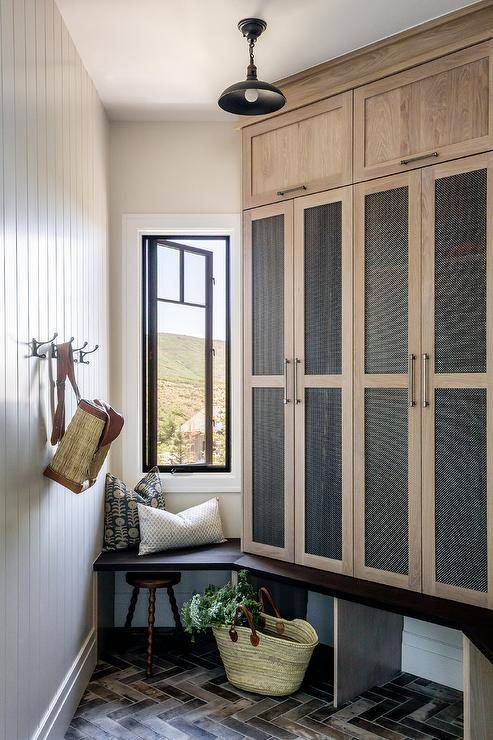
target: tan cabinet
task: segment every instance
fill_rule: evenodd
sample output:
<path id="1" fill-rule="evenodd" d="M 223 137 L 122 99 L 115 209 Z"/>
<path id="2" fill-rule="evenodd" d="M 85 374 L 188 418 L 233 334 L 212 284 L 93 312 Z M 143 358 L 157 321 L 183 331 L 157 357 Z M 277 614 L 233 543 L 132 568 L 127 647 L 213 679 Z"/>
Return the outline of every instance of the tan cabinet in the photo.
<path id="1" fill-rule="evenodd" d="M 355 150 L 354 157 L 354 181 L 373 178 L 493 149 L 492 72 L 492 42 L 486 42 L 356 89 L 354 93 Z"/>
<path id="2" fill-rule="evenodd" d="M 352 573 L 352 187 L 346 187 L 248 211 L 245 215 L 244 264 L 244 512 L 243 547 L 246 551 L 346 574 Z"/>
<path id="3" fill-rule="evenodd" d="M 423 591 L 433 595 L 493 608 L 493 246 L 492 223 L 493 153 L 488 153 L 423 169 L 423 313 L 421 357 L 422 381 L 421 405 L 423 438 L 422 479 L 423 514 Z"/>
<path id="4" fill-rule="evenodd" d="M 243 432 L 244 456 L 243 480 L 244 518 L 242 546 L 244 551 L 288 561 L 294 560 L 294 470 L 292 465 L 294 450 L 294 412 L 292 371 L 293 335 L 293 202 L 289 201 L 249 211 L 244 215 L 244 424 Z"/>
<path id="5" fill-rule="evenodd" d="M 354 340 L 354 463 L 355 572 L 357 577 L 415 590 L 421 589 L 421 481 L 420 476 L 421 418 L 419 400 L 421 216 L 421 172 L 412 172 L 393 176 L 355 186 L 354 218 L 355 222 L 354 291 L 355 295 Z"/>
<path id="6" fill-rule="evenodd" d="M 352 92 L 348 92 L 244 128 L 242 132 L 243 158 L 243 207 L 247 208 L 284 200 L 350 183 L 352 175 Z"/>
<path id="7" fill-rule="evenodd" d="M 294 366 L 295 444 L 295 561 L 300 564 L 349 575 L 353 573 L 352 500 L 352 240 L 352 187 L 345 187 L 296 199 L 294 204 Z"/>

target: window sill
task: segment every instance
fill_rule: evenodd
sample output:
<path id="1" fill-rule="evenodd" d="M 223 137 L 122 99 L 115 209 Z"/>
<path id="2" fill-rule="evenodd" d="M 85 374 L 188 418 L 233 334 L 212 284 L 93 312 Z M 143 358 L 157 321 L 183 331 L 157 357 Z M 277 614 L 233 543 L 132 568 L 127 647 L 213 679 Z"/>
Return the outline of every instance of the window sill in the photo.
<path id="1" fill-rule="evenodd" d="M 238 476 L 232 473 L 159 473 L 165 489 L 171 493 L 228 493 L 237 494 L 241 493 L 241 485 L 238 479 Z"/>

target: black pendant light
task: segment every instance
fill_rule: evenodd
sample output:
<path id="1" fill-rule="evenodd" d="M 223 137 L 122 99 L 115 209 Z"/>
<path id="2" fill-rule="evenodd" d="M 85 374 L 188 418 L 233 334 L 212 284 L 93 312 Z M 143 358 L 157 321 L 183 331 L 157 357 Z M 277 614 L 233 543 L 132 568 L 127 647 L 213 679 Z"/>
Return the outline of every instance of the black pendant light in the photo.
<path id="1" fill-rule="evenodd" d="M 225 89 L 219 97 L 218 104 L 225 111 L 240 115 L 265 115 L 278 110 L 284 106 L 286 99 L 281 90 L 270 84 L 257 79 L 257 69 L 254 62 L 254 46 L 257 39 L 267 27 L 266 21 L 255 18 L 245 18 L 238 23 L 238 28 L 248 40 L 250 60 L 247 70 L 247 77 L 245 81 L 238 82 Z"/>

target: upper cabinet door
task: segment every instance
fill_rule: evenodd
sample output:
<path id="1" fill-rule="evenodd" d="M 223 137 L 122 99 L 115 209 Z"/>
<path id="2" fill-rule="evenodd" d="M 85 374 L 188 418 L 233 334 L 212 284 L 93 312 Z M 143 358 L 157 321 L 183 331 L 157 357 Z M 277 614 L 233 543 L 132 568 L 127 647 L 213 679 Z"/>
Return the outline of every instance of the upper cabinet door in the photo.
<path id="1" fill-rule="evenodd" d="M 354 573 L 357 577 L 415 590 L 421 587 L 420 428 L 420 409 L 418 404 L 420 335 L 420 287 L 421 227 L 420 172 L 412 172 L 357 185 L 354 196 L 355 253 L 354 378 Z"/>
<path id="2" fill-rule="evenodd" d="M 243 208 L 249 208 L 351 183 L 352 173 L 352 92 L 347 92 L 288 113 L 261 122 L 243 129 Z"/>
<path id="3" fill-rule="evenodd" d="M 244 448 L 244 472 L 243 481 L 244 509 L 243 547 L 246 551 L 288 561 L 294 560 L 294 479 L 293 460 L 294 412 L 292 366 L 293 342 L 293 224 L 293 203 L 289 202 L 260 208 L 246 213 L 244 219 L 244 420 L 243 428 Z"/>
<path id="4" fill-rule="evenodd" d="M 294 260 L 295 354 L 294 362 L 296 562 L 321 569 L 352 575 L 352 328 L 352 187 L 346 187 L 297 199 L 294 204 L 295 244 Z"/>
<path id="5" fill-rule="evenodd" d="M 493 241 L 492 234 L 493 192 L 493 155 L 489 153 L 423 170 L 423 311 L 421 364 L 423 368 L 422 420 L 423 432 L 423 589 L 426 593 L 485 606 L 493 607 Z"/>
<path id="6" fill-rule="evenodd" d="M 354 165 L 355 181 L 373 178 L 493 149 L 492 80 L 492 41 L 475 46 L 367 85 L 355 90 L 355 160 Z"/>

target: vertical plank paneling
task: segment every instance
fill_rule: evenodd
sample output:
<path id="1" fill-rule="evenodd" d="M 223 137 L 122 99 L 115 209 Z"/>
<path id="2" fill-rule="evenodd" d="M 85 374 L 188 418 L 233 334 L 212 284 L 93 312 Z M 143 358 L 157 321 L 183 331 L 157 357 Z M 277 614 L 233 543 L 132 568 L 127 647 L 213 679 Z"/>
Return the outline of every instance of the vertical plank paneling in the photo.
<path id="1" fill-rule="evenodd" d="M 0 165 L 0 307 L 5 305 L 5 225 L 4 192 L 5 162 L 3 156 Z M 4 128 L 4 82 L 2 71 L 4 66 L 3 45 L 3 26 L 2 19 L 4 9 L 0 3 L 0 148 L 3 152 Z M 6 602 L 3 597 L 0 602 L 0 665 L 5 665 L 6 655 Z M 5 421 L 6 403 L 0 403 L 0 468 L 5 471 L 6 465 L 5 447 L 6 447 Z M 0 540 L 0 597 L 5 594 L 6 582 L 6 542 L 3 535 Z M 0 535 L 5 534 L 6 508 L 6 481 L 3 474 L 0 478 Z M 5 737 L 5 673 L 0 670 L 0 737 Z M 0 359 L 0 398 L 6 399 L 5 372 L 5 355 L 2 351 Z M 0 348 L 5 347 L 5 311 L 0 316 Z"/>
<path id="2" fill-rule="evenodd" d="M 49 441 L 51 422 L 48 362 L 26 358 L 30 337 L 47 338 L 56 330 L 61 340 L 74 336 L 76 346 L 85 340 L 102 346 L 89 365 L 76 368 L 82 394 L 88 397 L 107 396 L 107 294 L 106 119 L 99 100 L 53 0 L 0 0 L 0 392 L 2 399 L 0 406 L 0 740 L 22 740 L 43 735 L 54 717 L 46 714 L 55 699 L 55 714 L 65 694 L 56 695 L 73 670 L 81 650 L 95 627 L 91 563 L 100 544 L 103 476 L 93 490 L 77 497 L 41 476 L 52 451 Z M 68 391 L 67 418 L 72 414 L 76 403 Z"/>

